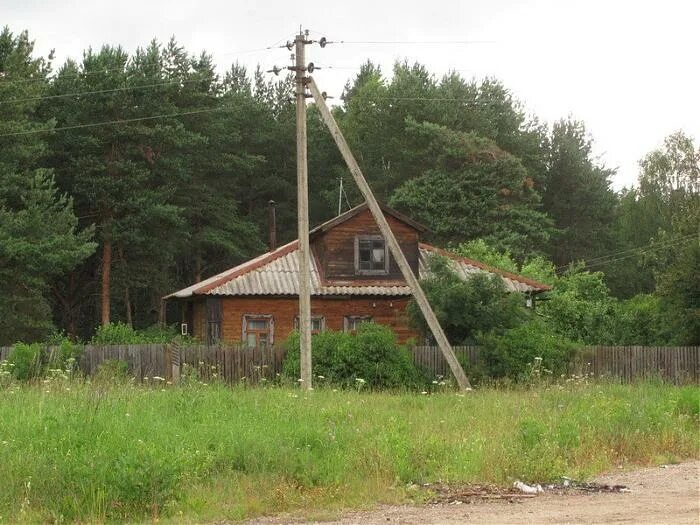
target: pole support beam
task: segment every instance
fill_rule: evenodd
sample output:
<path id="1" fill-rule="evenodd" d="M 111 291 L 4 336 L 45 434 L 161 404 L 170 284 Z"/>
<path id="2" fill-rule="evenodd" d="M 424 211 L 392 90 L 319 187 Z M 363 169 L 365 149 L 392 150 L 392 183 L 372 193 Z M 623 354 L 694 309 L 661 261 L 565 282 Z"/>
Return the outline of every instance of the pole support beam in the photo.
<path id="1" fill-rule="evenodd" d="M 459 386 L 463 390 L 471 390 L 471 385 L 433 311 L 423 291 L 387 221 L 342 133 L 325 101 L 321 92 L 312 77 L 309 77 L 308 85 L 324 122 L 328 128 L 341 153 L 381 232 L 404 278 L 411 289 L 414 298 L 419 307 Z"/>

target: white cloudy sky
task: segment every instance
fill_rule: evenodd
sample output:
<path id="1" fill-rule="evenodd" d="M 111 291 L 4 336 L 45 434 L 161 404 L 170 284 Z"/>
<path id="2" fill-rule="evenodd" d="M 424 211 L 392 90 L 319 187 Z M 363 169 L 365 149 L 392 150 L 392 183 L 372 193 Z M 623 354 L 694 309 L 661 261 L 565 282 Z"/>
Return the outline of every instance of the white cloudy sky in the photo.
<path id="1" fill-rule="evenodd" d="M 613 184 L 616 189 L 635 182 L 638 160 L 648 151 L 659 146 L 665 136 L 681 128 L 700 141 L 700 30 L 700 2 L 696 0 L 585 0 L 366 1 L 327 2 L 307 1 L 297 9 L 294 2 L 242 0 L 186 2 L 175 0 L 0 0 L 0 25 L 8 24 L 13 31 L 28 29 L 41 54 L 55 47 L 57 63 L 68 57 L 78 58 L 87 46 L 100 47 L 103 43 L 120 44 L 130 51 L 154 38 L 165 41 L 173 34 L 190 52 L 209 51 L 223 70 L 236 59 L 252 67 L 259 62 L 265 67 L 288 64 L 286 49 L 241 53 L 291 38 L 301 23 L 314 32 L 311 37 L 327 36 L 329 40 L 364 41 L 436 41 L 475 40 L 492 42 L 472 45 L 413 44 L 395 45 L 341 45 L 309 48 L 309 60 L 339 68 L 319 71 L 314 75 L 321 88 L 337 96 L 354 68 L 369 58 L 389 72 L 394 59 L 418 60 L 439 75 L 454 68 L 467 77 L 497 76 L 532 113 L 549 122 L 568 115 L 584 120 L 596 144 L 596 153 L 607 166 L 619 168 Z"/>

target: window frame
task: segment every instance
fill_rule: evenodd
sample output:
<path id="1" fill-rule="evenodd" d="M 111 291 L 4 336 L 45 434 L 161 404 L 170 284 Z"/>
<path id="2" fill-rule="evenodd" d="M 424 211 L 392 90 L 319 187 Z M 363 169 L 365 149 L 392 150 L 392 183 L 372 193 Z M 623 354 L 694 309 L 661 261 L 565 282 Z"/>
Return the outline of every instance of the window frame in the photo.
<path id="1" fill-rule="evenodd" d="M 274 345 L 274 318 L 272 314 L 244 314 L 242 317 L 242 340 L 247 348 L 260 348 L 263 346 L 259 344 L 259 334 L 264 334 L 266 330 L 255 329 L 249 328 L 248 325 L 251 321 L 265 321 L 267 324 L 267 340 L 266 347 L 270 347 Z M 256 334 L 256 345 L 251 347 L 248 343 L 248 334 Z"/>
<path id="2" fill-rule="evenodd" d="M 373 322 L 373 316 L 369 315 L 346 315 L 343 319 L 343 328 L 344 332 L 351 333 L 357 331 L 357 326 L 363 322 Z M 351 322 L 355 325 L 352 329 L 350 326 Z"/>
<path id="3" fill-rule="evenodd" d="M 311 315 L 311 334 L 316 335 L 319 333 L 326 331 L 326 321 L 325 316 L 321 315 Z M 295 329 L 299 330 L 299 317 L 298 315 L 294 317 L 294 323 L 293 325 Z M 313 325 L 314 321 L 320 321 L 320 329 L 314 331 Z"/>
<path id="4" fill-rule="evenodd" d="M 354 241 L 354 265 L 356 275 L 386 275 L 389 273 L 390 263 L 390 256 L 387 243 L 382 235 L 356 235 Z M 384 249 L 384 267 L 380 268 L 360 269 L 360 242 L 367 241 L 373 242 L 376 241 L 382 241 Z M 369 264 L 372 264 L 371 259 Z"/>

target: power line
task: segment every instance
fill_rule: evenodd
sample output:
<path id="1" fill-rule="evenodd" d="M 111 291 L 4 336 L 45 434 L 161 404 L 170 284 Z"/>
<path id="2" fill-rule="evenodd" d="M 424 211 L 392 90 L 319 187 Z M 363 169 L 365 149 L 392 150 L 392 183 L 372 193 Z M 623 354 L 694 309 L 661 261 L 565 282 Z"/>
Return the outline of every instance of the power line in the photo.
<path id="1" fill-rule="evenodd" d="M 62 131 L 95 127 L 106 125 L 116 125 L 163 118 L 168 118 L 220 111 L 231 109 L 230 107 L 222 106 L 220 107 L 210 108 L 165 114 L 156 115 L 126 119 L 98 122 L 52 128 L 48 128 L 29 130 L 0 134 L 0 138 L 15 136 L 27 135 L 41 133 L 49 133 L 55 131 Z"/>
<path id="2" fill-rule="evenodd" d="M 681 241 L 698 235 L 695 233 L 663 240 L 656 243 L 650 242 L 642 246 L 631 248 L 609 253 L 605 255 L 585 260 L 587 264 L 615 257 L 631 252 L 643 251 L 649 247 L 660 247 L 667 244 L 673 244 L 677 241 Z M 564 265 L 559 267 L 561 268 L 568 267 L 568 265 Z"/>
<path id="3" fill-rule="evenodd" d="M 200 82 L 204 81 L 206 79 L 187 79 L 185 80 L 180 80 L 157 83 L 132 86 L 127 86 L 115 88 L 87 91 L 42 96 L 1 100 L 0 99 L 0 104 L 11 103 L 15 103 L 54 99 L 80 96 L 84 95 L 101 94 L 123 91 L 145 89 L 178 84 L 179 85 Z"/>
<path id="4" fill-rule="evenodd" d="M 597 262 L 592 262 L 585 261 L 585 267 L 591 267 L 602 266 L 644 254 L 659 250 L 665 248 L 669 248 L 673 246 L 683 246 L 697 241 L 691 236 L 696 238 L 697 234 L 690 234 L 690 235 L 674 239 L 676 242 L 668 242 L 649 247 L 643 247 L 635 249 L 634 253 L 629 253 L 626 255 L 605 260 L 600 260 Z M 559 273 L 564 269 L 568 268 L 570 265 L 564 265 L 559 267 L 555 268 L 555 272 Z"/>
<path id="5" fill-rule="evenodd" d="M 80 72 L 73 75 L 61 75 L 57 73 L 51 77 L 45 77 L 0 81 L 0 87 L 6 85 L 22 84 L 32 82 L 45 82 L 54 81 L 58 79 L 74 79 L 99 74 L 103 74 L 120 71 L 124 72 L 130 61 L 134 61 L 129 58 L 122 67 L 100 69 Z M 245 50 L 234 51 L 223 53 L 218 53 L 219 56 L 240 55 L 271 50 L 275 46 L 270 46 L 262 48 L 257 48 Z"/>
<path id="6" fill-rule="evenodd" d="M 361 41 L 341 40 L 336 43 L 343 44 L 357 44 L 380 45 L 388 44 L 391 45 L 395 44 L 408 45 L 458 45 L 493 44 L 497 43 L 497 41 L 491 40 L 457 40 L 435 41 L 425 41 L 413 40 L 401 41 L 397 40 L 393 41 L 387 40 Z"/>

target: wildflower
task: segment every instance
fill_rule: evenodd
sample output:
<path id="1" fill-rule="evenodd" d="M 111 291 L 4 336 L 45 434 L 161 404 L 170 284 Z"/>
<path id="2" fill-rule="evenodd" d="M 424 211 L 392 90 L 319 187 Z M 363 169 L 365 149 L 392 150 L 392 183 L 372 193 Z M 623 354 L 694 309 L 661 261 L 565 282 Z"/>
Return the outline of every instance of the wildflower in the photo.
<path id="1" fill-rule="evenodd" d="M 166 380 L 162 377 L 158 376 L 153 376 L 153 380 L 158 381 L 164 381 Z"/>
<path id="2" fill-rule="evenodd" d="M 360 378 L 356 378 L 355 381 L 360 384 L 364 384 L 367 382 L 364 379 Z"/>
<path id="3" fill-rule="evenodd" d="M 436 384 L 437 386 L 438 382 L 437 380 L 433 380 L 432 383 L 432 384 Z"/>
<path id="4" fill-rule="evenodd" d="M 422 391 L 421 393 L 422 395 L 426 395 L 429 393 L 426 391 Z"/>

